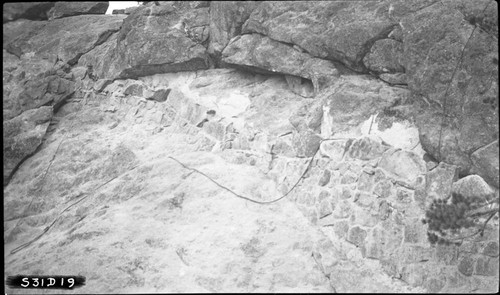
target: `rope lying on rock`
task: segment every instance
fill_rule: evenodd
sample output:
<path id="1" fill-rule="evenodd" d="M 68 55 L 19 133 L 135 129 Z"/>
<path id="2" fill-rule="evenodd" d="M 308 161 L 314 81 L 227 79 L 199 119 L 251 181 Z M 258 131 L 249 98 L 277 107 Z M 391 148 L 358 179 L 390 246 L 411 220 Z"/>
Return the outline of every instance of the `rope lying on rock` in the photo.
<path id="1" fill-rule="evenodd" d="M 269 204 L 274 203 L 284 198 L 290 194 L 304 177 L 310 168 L 315 157 L 320 149 L 321 142 L 334 140 L 345 139 L 343 138 L 334 138 L 332 139 L 322 139 L 318 145 L 315 152 L 309 161 L 307 166 L 304 170 L 301 175 L 292 187 L 287 193 L 276 199 L 269 201 L 258 201 L 241 195 L 237 193 L 223 185 L 219 183 L 209 176 L 202 172 L 183 163 L 177 159 L 171 156 L 167 157 L 175 161 L 185 168 L 192 171 L 202 175 L 218 186 L 234 195 L 239 198 L 247 200 L 254 203 L 261 204 Z M 345 150 L 344 153 L 345 155 Z"/>

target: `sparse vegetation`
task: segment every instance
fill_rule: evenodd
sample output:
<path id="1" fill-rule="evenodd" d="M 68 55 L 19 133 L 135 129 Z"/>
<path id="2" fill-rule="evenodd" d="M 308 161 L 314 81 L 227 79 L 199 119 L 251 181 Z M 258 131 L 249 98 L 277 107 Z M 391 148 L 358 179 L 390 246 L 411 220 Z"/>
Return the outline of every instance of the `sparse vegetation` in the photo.
<path id="1" fill-rule="evenodd" d="M 428 240 L 432 245 L 439 244 L 449 245 L 454 244 L 459 245 L 465 239 L 471 238 L 478 234 L 482 236 L 487 224 L 498 212 L 498 206 L 492 203 L 498 203 L 498 198 L 492 202 L 485 199 L 475 198 L 466 198 L 462 195 L 453 193 L 451 197 L 443 199 L 438 199 L 434 200 L 426 212 L 426 217 L 421 221 L 425 224 L 428 224 L 428 233 L 427 231 Z"/>

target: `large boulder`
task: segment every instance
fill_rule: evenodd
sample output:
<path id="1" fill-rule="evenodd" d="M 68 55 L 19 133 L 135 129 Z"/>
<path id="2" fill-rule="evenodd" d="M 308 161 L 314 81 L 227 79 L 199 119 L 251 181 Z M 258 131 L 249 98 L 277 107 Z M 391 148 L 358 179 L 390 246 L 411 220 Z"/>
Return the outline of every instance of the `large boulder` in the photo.
<path id="1" fill-rule="evenodd" d="M 44 58 L 49 60 L 55 64 L 58 60 L 71 65 L 77 63 L 81 55 L 87 52 L 108 39 L 110 35 L 119 30 L 123 20 L 127 16 L 95 15 L 83 15 L 79 16 L 67 17 L 60 19 L 56 19 L 47 23 L 46 25 L 34 30 L 27 30 L 7 45 L 6 50 L 19 56 L 23 55 L 32 56 L 43 59 Z"/>
<path id="2" fill-rule="evenodd" d="M 54 6 L 48 13 L 49 20 L 71 16 L 81 15 L 88 14 L 105 14 L 109 6 L 109 1 L 99 1 L 97 2 L 56 2 Z"/>
<path id="3" fill-rule="evenodd" d="M 453 183 L 452 188 L 452 192 L 457 193 L 467 198 L 477 198 L 482 200 L 489 199 L 494 196 L 494 192 L 491 188 L 480 176 L 476 175 L 469 175 Z"/>
<path id="4" fill-rule="evenodd" d="M 268 37 L 263 36 L 259 34 L 248 34 L 234 38 L 224 50 L 222 54 L 222 61 L 229 64 L 250 68 L 262 69 L 270 73 L 279 73 L 296 76 L 308 79 L 312 81 L 316 95 L 322 89 L 332 83 L 335 79 L 339 77 L 339 73 L 333 63 L 329 61 L 312 57 L 309 53 L 304 53 L 291 46 L 281 42 L 275 41 Z"/>
<path id="5" fill-rule="evenodd" d="M 222 52 L 232 38 L 241 34 L 242 27 L 244 23 L 249 17 L 253 10 L 258 6 L 258 2 L 254 1 L 210 1 L 210 32 L 208 48 L 208 53 L 214 56 L 215 62 L 218 63 Z"/>
<path id="6" fill-rule="evenodd" d="M 74 83 L 69 75 L 65 72 L 61 70 L 57 71 L 53 68 L 53 63 L 43 59 L 29 58 L 31 59 L 18 59 L 7 53 L 4 57 L 4 64 L 3 73 L 4 77 L 3 94 L 3 112 L 4 120 L 9 120 L 19 115 L 23 112 L 31 109 L 35 109 L 45 105 L 57 106 L 62 104 L 74 91 Z"/>
<path id="7" fill-rule="evenodd" d="M 9 31 L 11 27 L 18 35 L 4 36 L 4 47 L 8 53 L 15 55 L 18 59 L 9 54 L 9 58 L 4 60 L 4 83 L 3 109 L 4 119 L 10 119 L 27 110 L 37 108 L 43 105 L 51 105 L 57 107 L 75 91 L 74 78 L 69 71 L 69 66 L 77 62 L 82 54 L 92 50 L 96 46 L 105 41 L 108 37 L 119 29 L 124 16 L 105 16 L 88 15 L 63 18 L 47 22 L 41 22 L 20 20 L 4 24 L 4 31 Z"/>
<path id="8" fill-rule="evenodd" d="M 107 78 L 132 78 L 170 72 L 189 71 L 195 71 L 201 69 L 207 69 L 209 65 L 208 57 L 204 45 L 208 38 L 209 14 L 208 7 L 191 9 L 187 4 L 166 2 L 159 5 L 143 5 L 132 12 L 124 21 L 117 39 L 116 48 L 105 57 L 112 65 Z"/>
<path id="9" fill-rule="evenodd" d="M 4 23 L 22 18 L 24 19 L 37 20 L 48 20 L 48 12 L 55 4 L 55 2 L 20 2 L 18 3 L 3 3 L 3 23 Z"/>
<path id="10" fill-rule="evenodd" d="M 243 34 L 258 33 L 278 41 L 296 45 L 315 57 L 338 61 L 357 71 L 366 71 L 362 60 L 374 42 L 387 37 L 397 24 L 389 18 L 387 1 L 271 1 L 261 3 L 252 13 L 243 27 Z"/>
<path id="11" fill-rule="evenodd" d="M 48 106 L 44 106 L 37 109 L 29 110 L 14 118 L 3 122 L 3 157 L 4 185 L 7 185 L 11 175 L 19 164 L 28 156 L 34 153 L 38 146 L 40 145 L 48 127 L 53 114 L 52 107 Z"/>
<path id="12" fill-rule="evenodd" d="M 446 5 L 432 5 L 402 19 L 404 60 L 408 85 L 421 103 L 421 110 L 415 117 L 419 128 L 422 146 L 430 154 L 439 161 L 444 161 L 459 166 L 462 175 L 469 174 L 472 166 L 470 156 L 474 151 L 495 141 L 498 137 L 498 52 L 497 37 L 485 30 L 477 22 L 472 23 L 458 10 L 448 6 L 449 0 Z M 487 12 L 482 17 L 483 22 L 498 23 L 497 16 Z M 496 1 L 486 3 L 481 2 L 483 11 L 496 11 Z"/>

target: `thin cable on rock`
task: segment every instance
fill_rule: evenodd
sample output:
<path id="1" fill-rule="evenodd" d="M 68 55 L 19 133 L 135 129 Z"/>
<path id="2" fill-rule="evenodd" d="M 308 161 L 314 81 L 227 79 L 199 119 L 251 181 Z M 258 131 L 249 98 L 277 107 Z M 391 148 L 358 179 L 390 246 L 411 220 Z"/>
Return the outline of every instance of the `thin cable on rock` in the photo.
<path id="1" fill-rule="evenodd" d="M 289 191 L 282 196 L 274 200 L 268 201 L 258 201 L 241 195 L 221 184 L 216 181 L 209 176 L 202 172 L 194 168 L 188 166 L 175 158 L 171 156 L 167 157 L 175 161 L 185 168 L 192 171 L 202 175 L 218 186 L 234 195 L 239 198 L 243 199 L 259 204 L 269 204 L 274 203 L 284 198 L 290 194 L 296 187 L 303 178 L 310 168 L 314 159 L 320 148 L 321 143 L 325 141 L 337 140 L 342 138 L 334 138 L 332 139 L 322 139 L 319 144 L 315 152 L 309 161 L 307 166 L 301 175 Z"/>

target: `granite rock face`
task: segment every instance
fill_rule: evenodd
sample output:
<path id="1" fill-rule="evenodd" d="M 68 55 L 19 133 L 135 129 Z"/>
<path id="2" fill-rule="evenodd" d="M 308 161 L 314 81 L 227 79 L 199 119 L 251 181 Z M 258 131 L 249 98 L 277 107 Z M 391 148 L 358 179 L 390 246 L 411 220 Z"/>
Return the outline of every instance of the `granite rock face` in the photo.
<path id="1" fill-rule="evenodd" d="M 380 2 L 354 2 L 318 1 L 316 2 L 265 2 L 259 5 L 252 13 L 243 28 L 243 34 L 258 33 L 280 42 L 296 45 L 313 56 L 324 59 L 340 61 L 345 65 L 353 69 L 361 71 L 365 70 L 362 59 L 376 40 L 385 38 L 392 30 L 394 25 L 386 13 L 388 3 L 384 1 Z"/>
<path id="2" fill-rule="evenodd" d="M 3 160 L 4 164 L 3 168 L 4 174 L 4 184 L 6 185 L 14 169 L 27 157 L 33 154 L 37 148 L 41 143 L 53 115 L 52 107 L 44 106 L 39 108 L 26 111 L 21 115 L 9 120 L 3 121 Z"/>
<path id="3" fill-rule="evenodd" d="M 144 5 L 136 9 L 124 20 L 123 25 L 117 37 L 116 46 L 104 59 L 110 64 L 107 78 L 133 78 L 161 73 L 184 71 L 193 71 L 201 69 L 207 69 L 209 65 L 208 57 L 205 45 L 208 41 L 209 17 L 208 7 L 202 7 L 193 9 L 175 6 L 169 2 L 159 5 Z"/>
<path id="4" fill-rule="evenodd" d="M 209 38 L 208 53 L 212 55 L 216 64 L 219 63 L 222 52 L 228 44 L 231 39 L 241 34 L 243 25 L 253 11 L 259 4 L 254 1 L 215 1 L 210 3 L 210 34 Z"/>
<path id="5" fill-rule="evenodd" d="M 102 1 L 100 2 L 56 2 L 54 6 L 48 13 L 48 19 L 51 20 L 71 16 L 93 14 L 105 14 L 109 6 L 109 1 Z"/>
<path id="6" fill-rule="evenodd" d="M 431 202 L 457 192 L 469 198 L 486 199 L 491 206 L 498 206 L 498 19 L 495 0 L 383 0 L 379 1 L 148 1 L 119 15 L 103 15 L 105 2 L 10 3 L 4 6 L 3 48 L 4 182 L 6 273 L 53 273 L 57 268 L 85 275 L 100 284 L 84 286 L 83 292 L 291 292 L 446 292 L 450 293 L 491 292 L 498 290 L 498 220 L 495 215 L 484 228 L 484 235 L 465 240 L 460 246 L 428 245 L 427 225 L 420 222 Z M 280 200 L 267 207 L 234 195 L 258 201 Z"/>
<path id="7" fill-rule="evenodd" d="M 55 2 L 21 2 L 17 3 L 7 3 L 3 4 L 3 23 L 19 19 L 40 20 L 47 20 L 49 11 L 55 4 Z"/>
<path id="8" fill-rule="evenodd" d="M 450 8 L 447 4 L 435 4 L 402 19 L 403 33 L 404 63 L 409 88 L 426 102 L 421 108 L 425 109 L 416 116 L 423 148 L 439 160 L 460 166 L 462 175 L 469 173 L 472 166 L 470 153 L 495 141 L 498 137 L 498 82 L 498 51 L 496 37 L 483 29 L 477 22 L 471 23 L 459 10 Z M 486 2 L 482 1 L 481 6 L 487 13 L 478 17 L 485 21 L 498 23 L 497 17 L 488 11 L 496 11 L 496 1 Z"/>
<path id="9" fill-rule="evenodd" d="M 268 73 L 279 73 L 301 77 L 312 81 L 316 95 L 317 94 L 339 77 L 338 71 L 333 63 L 319 58 L 315 58 L 292 47 L 259 34 L 247 34 L 232 40 L 222 53 L 222 61 L 228 64 L 240 66 L 244 68 L 256 68 L 260 70 L 264 70 Z"/>

